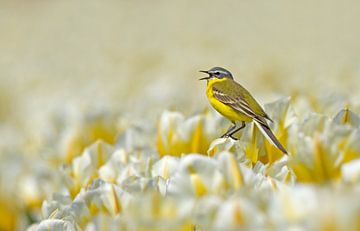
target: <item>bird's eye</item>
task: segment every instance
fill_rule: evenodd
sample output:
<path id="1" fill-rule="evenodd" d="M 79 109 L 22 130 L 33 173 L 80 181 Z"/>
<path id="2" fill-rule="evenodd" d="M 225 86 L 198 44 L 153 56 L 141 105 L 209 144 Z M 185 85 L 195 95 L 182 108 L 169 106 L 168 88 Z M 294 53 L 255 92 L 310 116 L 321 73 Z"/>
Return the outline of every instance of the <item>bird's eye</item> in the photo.
<path id="1" fill-rule="evenodd" d="M 220 74 L 220 72 L 215 72 L 215 75 L 219 76 Z"/>

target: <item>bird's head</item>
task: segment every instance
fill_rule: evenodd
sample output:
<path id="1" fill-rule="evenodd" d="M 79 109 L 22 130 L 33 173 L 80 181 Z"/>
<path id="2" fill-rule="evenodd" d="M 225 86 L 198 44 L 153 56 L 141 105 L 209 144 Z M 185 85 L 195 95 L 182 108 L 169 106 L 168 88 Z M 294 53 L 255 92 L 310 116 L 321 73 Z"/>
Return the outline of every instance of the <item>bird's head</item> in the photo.
<path id="1" fill-rule="evenodd" d="M 209 76 L 199 79 L 200 80 L 208 80 L 214 78 L 221 79 L 226 78 L 233 79 L 232 73 L 224 68 L 220 67 L 214 67 L 207 71 L 199 71 L 208 74 Z"/>

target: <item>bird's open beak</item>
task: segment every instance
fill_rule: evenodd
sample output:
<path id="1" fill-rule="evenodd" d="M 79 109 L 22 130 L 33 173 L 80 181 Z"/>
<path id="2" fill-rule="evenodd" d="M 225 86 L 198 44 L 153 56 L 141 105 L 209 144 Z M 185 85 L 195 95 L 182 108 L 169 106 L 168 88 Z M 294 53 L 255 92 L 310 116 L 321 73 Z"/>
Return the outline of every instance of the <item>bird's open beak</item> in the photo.
<path id="1" fill-rule="evenodd" d="M 210 75 L 208 71 L 206 71 L 200 70 L 200 72 L 204 73 L 209 74 L 209 75 L 210 76 L 201 78 L 198 80 L 208 80 L 211 76 Z"/>

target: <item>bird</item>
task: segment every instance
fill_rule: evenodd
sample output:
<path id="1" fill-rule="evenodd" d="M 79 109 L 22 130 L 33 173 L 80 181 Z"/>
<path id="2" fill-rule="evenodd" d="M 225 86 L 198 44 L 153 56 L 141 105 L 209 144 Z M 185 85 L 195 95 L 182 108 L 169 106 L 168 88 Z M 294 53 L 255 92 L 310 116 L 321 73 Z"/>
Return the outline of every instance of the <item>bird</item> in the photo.
<path id="1" fill-rule="evenodd" d="M 247 122 L 252 122 L 253 120 L 259 129 L 269 142 L 285 154 L 287 154 L 286 150 L 278 140 L 272 131 L 268 124 L 268 121 L 273 122 L 256 100 L 253 97 L 244 87 L 235 81 L 231 72 L 221 67 L 214 67 L 207 71 L 199 71 L 208 74 L 209 76 L 198 79 L 201 80 L 206 80 L 207 84 L 206 95 L 212 107 L 222 115 L 232 122 L 233 126 L 228 129 L 226 133 L 221 136 L 221 138 L 229 138 L 236 139 L 233 135 L 245 127 Z M 241 123 L 240 127 L 238 126 L 240 121 Z"/>

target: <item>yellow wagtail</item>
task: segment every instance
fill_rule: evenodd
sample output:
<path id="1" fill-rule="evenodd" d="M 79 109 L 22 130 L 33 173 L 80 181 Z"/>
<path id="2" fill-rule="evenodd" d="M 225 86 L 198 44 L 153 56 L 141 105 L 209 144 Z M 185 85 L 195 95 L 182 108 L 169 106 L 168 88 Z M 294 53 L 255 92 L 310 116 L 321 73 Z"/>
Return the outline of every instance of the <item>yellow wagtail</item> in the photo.
<path id="1" fill-rule="evenodd" d="M 234 125 L 223 135 L 220 137 L 230 137 L 235 139 L 232 135 L 239 131 L 245 127 L 245 122 L 249 122 L 254 121 L 257 126 L 266 138 L 275 146 L 285 154 L 287 154 L 287 152 L 277 139 L 271 130 L 266 120 L 272 121 L 262 108 L 246 89 L 238 83 L 234 81 L 232 74 L 226 69 L 219 67 L 215 67 L 207 71 L 199 71 L 210 75 L 207 77 L 202 78 L 199 80 L 207 80 L 207 87 L 206 94 L 210 103 L 218 112 L 231 121 Z M 237 122 L 241 122 L 241 126 L 237 127 Z"/>

